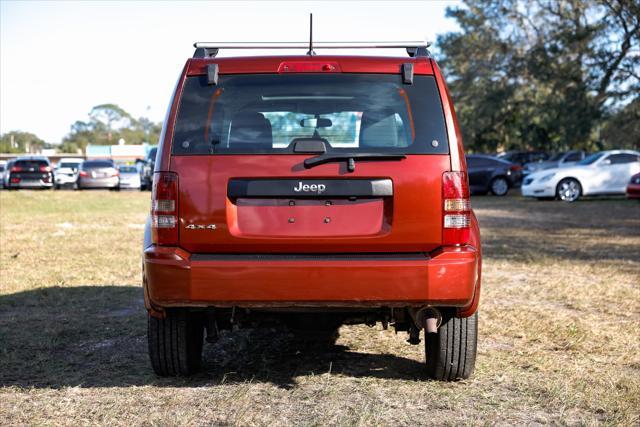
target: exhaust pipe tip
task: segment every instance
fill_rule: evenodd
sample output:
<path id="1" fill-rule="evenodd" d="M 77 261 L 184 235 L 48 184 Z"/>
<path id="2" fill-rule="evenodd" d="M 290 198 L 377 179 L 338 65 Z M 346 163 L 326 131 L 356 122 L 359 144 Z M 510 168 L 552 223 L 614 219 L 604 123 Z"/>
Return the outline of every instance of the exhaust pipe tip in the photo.
<path id="1" fill-rule="evenodd" d="M 439 319 L 435 317 L 427 317 L 426 322 L 426 332 L 429 333 L 437 333 L 439 321 Z"/>
<path id="2" fill-rule="evenodd" d="M 434 307 L 424 307 L 416 311 L 414 310 L 409 310 L 414 320 L 414 322 L 419 329 L 425 329 L 427 333 L 437 333 L 438 329 L 442 323 L 442 315 L 438 309 Z"/>

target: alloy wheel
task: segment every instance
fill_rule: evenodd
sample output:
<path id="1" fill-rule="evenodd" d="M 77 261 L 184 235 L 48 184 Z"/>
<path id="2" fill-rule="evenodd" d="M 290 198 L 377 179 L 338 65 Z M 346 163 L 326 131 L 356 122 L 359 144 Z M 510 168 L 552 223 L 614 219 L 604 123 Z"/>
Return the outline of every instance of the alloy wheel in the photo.
<path id="1" fill-rule="evenodd" d="M 491 190 L 494 195 L 501 196 L 505 195 L 508 191 L 508 185 L 507 181 L 503 178 L 496 178 L 492 181 L 491 186 Z"/>
<path id="2" fill-rule="evenodd" d="M 567 179 L 560 182 L 557 193 L 559 198 L 564 201 L 568 202 L 572 202 L 576 200 L 580 197 L 581 191 L 581 187 L 579 183 L 574 179 Z"/>

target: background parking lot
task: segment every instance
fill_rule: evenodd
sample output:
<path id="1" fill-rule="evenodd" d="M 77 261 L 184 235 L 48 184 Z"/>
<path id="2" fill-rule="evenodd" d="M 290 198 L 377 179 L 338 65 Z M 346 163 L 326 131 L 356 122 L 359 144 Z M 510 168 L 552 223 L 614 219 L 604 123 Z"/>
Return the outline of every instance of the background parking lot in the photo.
<path id="1" fill-rule="evenodd" d="M 192 379 L 160 379 L 153 374 L 147 360 L 145 314 L 140 283 L 140 246 L 149 203 L 149 193 L 46 191 L 0 192 L 0 424 L 184 424 L 226 423 L 247 425 L 280 424 L 355 424 L 564 423 L 638 423 L 640 409 L 640 203 L 621 199 L 584 200 L 571 204 L 527 200 L 517 197 L 479 197 L 472 200 L 482 228 L 484 263 L 478 363 L 475 375 L 468 381 L 448 384 L 418 380 L 422 375 L 422 347 L 404 343 L 404 335 L 365 326 L 343 327 L 336 347 L 308 346 L 271 328 L 227 334 L 221 341 L 205 348 L 205 371 Z"/>

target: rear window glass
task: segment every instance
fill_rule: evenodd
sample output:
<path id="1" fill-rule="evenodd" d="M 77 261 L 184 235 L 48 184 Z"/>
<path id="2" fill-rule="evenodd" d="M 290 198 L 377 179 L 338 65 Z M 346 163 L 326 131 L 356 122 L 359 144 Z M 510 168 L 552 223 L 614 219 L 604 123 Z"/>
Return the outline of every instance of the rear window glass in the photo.
<path id="1" fill-rule="evenodd" d="M 209 154 L 287 154 L 293 152 L 293 141 L 298 138 L 323 138 L 328 152 L 376 152 L 410 154 L 448 154 L 448 143 L 442 108 L 435 80 L 432 76 L 415 76 L 413 85 L 403 85 L 401 75 L 369 74 L 297 74 L 293 75 L 237 75 L 221 76 L 218 85 L 208 85 L 206 76 L 189 77 L 185 83 L 173 136 L 172 153 L 178 155 Z"/>
<path id="2" fill-rule="evenodd" d="M 119 169 L 120 172 L 125 173 L 136 173 L 137 171 L 137 170 L 135 166 L 120 166 Z"/>
<path id="3" fill-rule="evenodd" d="M 31 168 L 37 169 L 41 167 L 42 166 L 48 166 L 48 162 L 44 160 L 19 160 L 15 162 L 15 167 L 20 167 L 26 169 L 33 169 Z"/>
<path id="4" fill-rule="evenodd" d="M 82 167 L 83 169 L 96 168 L 104 168 L 113 167 L 113 163 L 108 161 L 87 161 L 83 162 Z"/>
<path id="5" fill-rule="evenodd" d="M 65 168 L 76 169 L 79 167 L 79 163 L 72 162 L 66 163 L 68 162 L 63 162 L 59 164 L 59 168 Z"/>

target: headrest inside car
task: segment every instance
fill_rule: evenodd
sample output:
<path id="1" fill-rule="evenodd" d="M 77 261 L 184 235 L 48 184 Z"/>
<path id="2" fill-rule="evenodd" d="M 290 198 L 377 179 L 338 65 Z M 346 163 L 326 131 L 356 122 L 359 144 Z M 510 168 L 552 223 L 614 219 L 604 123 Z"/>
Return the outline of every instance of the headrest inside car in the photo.
<path id="1" fill-rule="evenodd" d="M 370 113 L 365 111 L 362 117 L 360 136 L 360 146 L 377 147 L 403 147 L 407 145 L 406 141 L 402 137 L 398 138 L 398 132 L 405 130 L 397 121 L 395 113 L 388 114 L 374 113 Z"/>
<path id="2" fill-rule="evenodd" d="M 241 144 L 265 144 L 272 145 L 273 141 L 271 122 L 258 112 L 240 112 L 235 115 L 231 123 L 229 145 Z"/>

